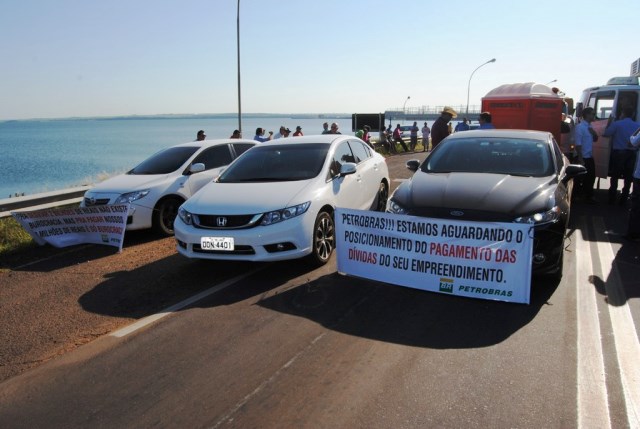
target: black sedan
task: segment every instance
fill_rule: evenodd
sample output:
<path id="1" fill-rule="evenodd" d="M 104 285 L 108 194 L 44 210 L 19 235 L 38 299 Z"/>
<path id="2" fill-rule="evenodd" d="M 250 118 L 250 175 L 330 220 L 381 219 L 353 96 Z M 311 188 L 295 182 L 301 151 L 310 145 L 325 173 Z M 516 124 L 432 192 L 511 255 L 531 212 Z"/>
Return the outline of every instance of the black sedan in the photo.
<path id="1" fill-rule="evenodd" d="M 484 222 L 512 222 L 530 224 L 534 227 L 534 235 L 532 268 L 533 274 L 552 274 L 561 275 L 565 234 L 569 218 L 573 178 L 586 172 L 583 166 L 570 164 L 559 148 L 552 135 L 547 132 L 519 130 L 479 130 L 453 134 L 441 142 L 420 166 L 419 160 L 407 161 L 407 168 L 415 172 L 411 179 L 400 185 L 389 199 L 386 212 L 400 214 L 445 219 Z"/>

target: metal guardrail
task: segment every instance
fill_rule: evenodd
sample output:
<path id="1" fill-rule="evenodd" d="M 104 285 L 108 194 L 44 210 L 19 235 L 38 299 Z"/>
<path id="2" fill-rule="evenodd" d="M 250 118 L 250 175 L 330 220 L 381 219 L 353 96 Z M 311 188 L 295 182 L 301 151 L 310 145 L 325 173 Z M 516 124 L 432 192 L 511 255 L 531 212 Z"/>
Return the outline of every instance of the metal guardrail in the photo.
<path id="1" fill-rule="evenodd" d="M 31 195 L 0 199 L 0 218 L 9 217 L 13 211 L 26 211 L 50 208 L 71 204 L 78 203 L 82 200 L 84 193 L 92 186 L 80 186 L 61 190 Z"/>

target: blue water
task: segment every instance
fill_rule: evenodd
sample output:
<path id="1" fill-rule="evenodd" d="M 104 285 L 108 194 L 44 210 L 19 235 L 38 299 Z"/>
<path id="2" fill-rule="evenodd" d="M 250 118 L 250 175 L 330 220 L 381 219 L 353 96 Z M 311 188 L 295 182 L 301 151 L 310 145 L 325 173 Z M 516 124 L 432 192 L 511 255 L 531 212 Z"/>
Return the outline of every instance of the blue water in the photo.
<path id="1" fill-rule="evenodd" d="M 99 182 L 109 176 L 127 171 L 152 154 L 165 147 L 194 140 L 198 129 L 204 129 L 208 139 L 229 137 L 234 129 L 238 128 L 237 118 L 210 118 L 204 119 L 164 118 L 160 119 L 124 119 L 94 120 L 90 119 L 25 121 L 0 122 L 0 199 L 7 198 L 15 193 L 27 195 Z M 299 124 L 305 134 L 317 134 L 321 132 L 323 121 L 338 123 L 343 134 L 351 134 L 351 120 L 327 118 L 314 119 L 272 118 L 250 118 L 242 119 L 243 137 L 252 138 L 257 127 L 263 127 L 276 133 L 282 124 L 293 131 Z"/>

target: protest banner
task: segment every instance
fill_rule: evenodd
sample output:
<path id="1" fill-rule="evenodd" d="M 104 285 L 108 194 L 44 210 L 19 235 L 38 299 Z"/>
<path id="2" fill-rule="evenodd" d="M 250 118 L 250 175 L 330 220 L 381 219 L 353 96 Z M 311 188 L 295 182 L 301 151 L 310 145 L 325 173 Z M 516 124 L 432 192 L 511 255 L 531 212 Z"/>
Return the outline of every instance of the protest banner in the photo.
<path id="1" fill-rule="evenodd" d="M 87 207 L 48 209 L 29 211 L 12 212 L 13 216 L 38 244 L 43 245 L 47 243 L 59 248 L 83 243 L 102 244 L 118 247 L 121 252 L 122 248 L 128 213 L 128 204 L 122 205 L 108 205 Z"/>
<path id="2" fill-rule="evenodd" d="M 533 230 L 531 225 L 491 222 L 467 222 L 344 209 L 338 208 L 335 212 L 337 265 L 338 271 L 347 274 L 388 283 L 430 291 L 462 296 L 528 304 L 530 297 Z"/>

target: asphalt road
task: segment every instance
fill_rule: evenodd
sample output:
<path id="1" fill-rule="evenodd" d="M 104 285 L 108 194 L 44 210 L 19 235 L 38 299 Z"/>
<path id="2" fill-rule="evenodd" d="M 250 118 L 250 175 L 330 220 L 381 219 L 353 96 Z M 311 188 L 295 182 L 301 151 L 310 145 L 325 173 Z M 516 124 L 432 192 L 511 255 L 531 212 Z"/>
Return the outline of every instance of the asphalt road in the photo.
<path id="1" fill-rule="evenodd" d="M 533 280 L 530 306 L 460 298 L 342 276 L 335 271 L 335 261 L 315 271 L 300 262 L 258 264 L 188 261 L 176 254 L 171 239 L 157 240 L 145 233 L 128 235 L 122 254 L 95 245 L 42 253 L 39 260 L 14 262 L 10 270 L 0 273 L 0 325 L 4 337 L 0 349 L 0 428 L 125 427 L 311 427 L 422 428 L 427 427 L 594 428 L 640 427 L 640 376 L 638 328 L 640 317 L 640 244 L 623 241 L 627 213 L 622 207 L 574 205 L 562 279 L 556 283 L 543 279 Z M 394 156 L 388 160 L 392 178 L 409 178 L 404 162 L 415 155 Z M 184 301 L 199 293 L 202 299 Z"/>

